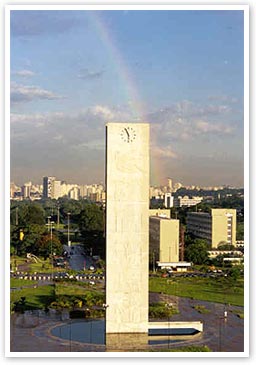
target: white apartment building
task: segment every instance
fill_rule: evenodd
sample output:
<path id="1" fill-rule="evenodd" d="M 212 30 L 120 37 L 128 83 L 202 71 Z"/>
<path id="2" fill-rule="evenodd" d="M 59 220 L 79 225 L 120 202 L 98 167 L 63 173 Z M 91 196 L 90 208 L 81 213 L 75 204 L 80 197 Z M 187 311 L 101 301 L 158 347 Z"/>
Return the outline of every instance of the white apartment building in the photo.
<path id="1" fill-rule="evenodd" d="M 74 187 L 70 190 L 69 191 L 68 195 L 70 199 L 79 200 L 80 195 L 79 192 L 79 188 L 76 186 Z"/>
<path id="2" fill-rule="evenodd" d="M 165 208 L 170 208 L 174 206 L 174 197 L 170 194 L 172 193 L 166 193 L 164 196 L 164 204 Z"/>
<path id="3" fill-rule="evenodd" d="M 30 199 L 31 193 L 32 182 L 28 182 L 24 184 L 21 189 L 22 195 L 24 200 L 25 199 Z"/>
<path id="4" fill-rule="evenodd" d="M 194 206 L 200 203 L 203 199 L 202 197 L 198 197 L 196 196 L 191 198 L 187 196 L 181 197 L 180 195 L 178 198 L 174 198 L 174 205 L 175 207 L 190 206 Z"/>
<path id="5" fill-rule="evenodd" d="M 55 180 L 54 183 L 53 198 L 56 199 L 60 198 L 62 195 L 62 190 L 61 181 L 59 180 Z"/>

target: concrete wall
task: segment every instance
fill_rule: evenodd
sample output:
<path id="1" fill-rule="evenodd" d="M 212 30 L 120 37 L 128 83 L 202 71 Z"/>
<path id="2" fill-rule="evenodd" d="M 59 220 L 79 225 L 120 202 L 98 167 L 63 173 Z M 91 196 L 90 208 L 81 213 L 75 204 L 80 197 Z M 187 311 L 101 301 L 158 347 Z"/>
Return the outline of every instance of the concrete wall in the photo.
<path id="1" fill-rule="evenodd" d="M 106 302 L 107 306 L 106 313 L 106 333 L 146 333 L 148 329 L 148 256 L 149 248 L 148 244 L 149 226 L 148 210 L 149 200 L 149 125 L 134 123 L 108 123 L 106 127 L 107 140 L 106 147 L 106 265 Z"/>

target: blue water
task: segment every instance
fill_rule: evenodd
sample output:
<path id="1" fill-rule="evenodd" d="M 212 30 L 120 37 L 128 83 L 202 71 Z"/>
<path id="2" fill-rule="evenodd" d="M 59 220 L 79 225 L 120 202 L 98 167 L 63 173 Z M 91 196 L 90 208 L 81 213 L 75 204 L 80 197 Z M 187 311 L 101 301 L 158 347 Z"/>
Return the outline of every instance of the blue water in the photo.
<path id="1" fill-rule="evenodd" d="M 105 321 L 103 320 L 83 321 L 79 320 L 79 322 L 71 322 L 67 324 L 56 327 L 51 331 L 52 335 L 59 337 L 66 340 L 73 341 L 96 344 L 105 344 Z"/>
<path id="2" fill-rule="evenodd" d="M 192 335 L 198 332 L 198 331 L 192 328 L 174 328 L 176 329 L 168 328 L 165 328 L 161 329 L 149 329 L 149 335 L 156 335 L 154 336 L 161 335 L 167 335 L 165 336 L 172 335 L 174 336 L 179 335 Z"/>
<path id="3" fill-rule="evenodd" d="M 67 340 L 72 341 L 76 341 L 85 343 L 98 344 L 105 344 L 105 320 L 101 319 L 102 320 L 85 320 L 73 321 L 67 324 L 61 325 L 52 329 L 51 333 L 55 336 Z M 156 344 L 175 343 L 181 341 L 178 339 L 168 339 L 168 338 L 156 340 L 157 339 L 151 340 L 150 335 L 166 335 L 164 336 L 173 335 L 191 335 L 193 330 L 189 329 L 154 329 L 149 331 L 148 344 Z"/>

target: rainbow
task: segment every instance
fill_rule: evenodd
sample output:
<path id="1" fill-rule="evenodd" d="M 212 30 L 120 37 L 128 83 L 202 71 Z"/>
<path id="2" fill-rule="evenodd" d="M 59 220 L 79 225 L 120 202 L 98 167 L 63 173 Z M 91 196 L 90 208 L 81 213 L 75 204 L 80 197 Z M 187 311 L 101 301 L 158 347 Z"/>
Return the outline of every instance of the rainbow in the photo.
<path id="1" fill-rule="evenodd" d="M 146 122 L 144 119 L 147 112 L 146 108 L 137 89 L 136 84 L 130 71 L 126 64 L 124 59 L 116 43 L 115 38 L 111 31 L 107 26 L 103 16 L 99 11 L 88 11 L 88 15 L 91 22 L 100 39 L 108 52 L 113 64 L 117 70 L 124 89 L 124 95 L 132 110 L 134 115 L 134 121 Z M 158 185 L 166 175 L 165 169 L 163 165 L 162 160 L 153 153 L 152 152 L 153 148 L 151 148 L 150 160 L 151 168 L 150 167 L 151 175 L 150 179 L 152 184 Z M 154 136 L 151 135 L 151 147 L 156 144 Z"/>
<path id="2" fill-rule="evenodd" d="M 137 117 L 137 121 L 142 120 L 144 115 L 146 114 L 143 105 L 142 99 L 140 96 L 135 83 L 131 74 L 116 43 L 115 39 L 109 28 L 107 26 L 102 15 L 97 11 L 89 11 L 89 16 L 102 42 L 105 46 L 112 60 L 113 64 L 117 70 L 120 78 L 124 87 L 125 97 L 130 106 L 131 106 L 135 116 Z"/>

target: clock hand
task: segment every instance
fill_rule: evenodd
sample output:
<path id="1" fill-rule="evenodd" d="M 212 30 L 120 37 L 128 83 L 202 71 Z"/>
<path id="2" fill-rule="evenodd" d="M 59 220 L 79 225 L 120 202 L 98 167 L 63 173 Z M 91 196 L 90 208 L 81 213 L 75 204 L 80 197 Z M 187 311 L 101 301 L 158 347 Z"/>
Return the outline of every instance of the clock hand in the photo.
<path id="1" fill-rule="evenodd" d="M 130 139 L 130 136 L 128 131 L 126 127 L 125 130 L 127 134 L 128 140 Z"/>

